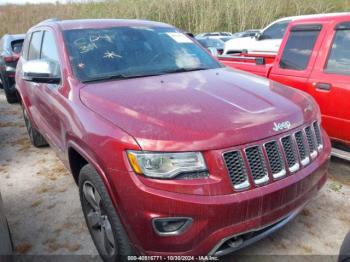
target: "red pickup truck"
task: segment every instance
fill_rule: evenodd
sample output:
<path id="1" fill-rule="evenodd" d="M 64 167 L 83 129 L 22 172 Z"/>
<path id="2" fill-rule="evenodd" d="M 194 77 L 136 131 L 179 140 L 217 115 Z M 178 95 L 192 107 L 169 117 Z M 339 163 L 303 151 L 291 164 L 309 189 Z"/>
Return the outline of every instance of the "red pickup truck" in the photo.
<path id="1" fill-rule="evenodd" d="M 308 18 L 291 22 L 284 37 L 280 50 L 276 55 L 267 54 L 255 55 L 244 54 L 241 56 L 222 56 L 218 59 L 223 63 L 228 66 L 246 71 L 263 76 L 306 92 L 313 96 L 318 103 L 320 107 L 322 115 L 322 124 L 333 141 L 335 145 L 350 145 L 350 51 L 350 13 L 336 14 L 333 16 Z"/>
<path id="2" fill-rule="evenodd" d="M 130 254 L 163 255 L 189 255 L 170 259 L 193 260 L 191 256 L 207 254 L 221 256 L 253 243 L 278 229 L 292 219 L 325 183 L 331 144 L 326 133 L 319 125 L 320 117 L 319 108 L 308 95 L 274 82 L 224 67 L 195 41 L 180 30 L 166 24 L 142 20 L 98 20 L 49 21 L 40 23 L 28 31 L 16 72 L 16 87 L 19 93 L 30 140 L 37 147 L 51 144 L 78 184 L 83 212 L 94 243 L 105 261 L 116 261 L 120 255 L 124 261 Z"/>

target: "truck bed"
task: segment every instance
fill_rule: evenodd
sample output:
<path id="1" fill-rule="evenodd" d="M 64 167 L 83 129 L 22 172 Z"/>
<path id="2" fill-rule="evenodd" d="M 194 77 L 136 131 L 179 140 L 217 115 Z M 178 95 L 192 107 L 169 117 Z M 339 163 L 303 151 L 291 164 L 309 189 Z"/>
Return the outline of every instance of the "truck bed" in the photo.
<path id="1" fill-rule="evenodd" d="M 218 56 L 218 60 L 225 65 L 233 68 L 238 69 L 256 74 L 262 76 L 267 77 L 274 63 L 277 54 L 272 54 L 258 53 L 256 54 L 251 53 L 247 54 L 231 55 L 226 55 Z"/>

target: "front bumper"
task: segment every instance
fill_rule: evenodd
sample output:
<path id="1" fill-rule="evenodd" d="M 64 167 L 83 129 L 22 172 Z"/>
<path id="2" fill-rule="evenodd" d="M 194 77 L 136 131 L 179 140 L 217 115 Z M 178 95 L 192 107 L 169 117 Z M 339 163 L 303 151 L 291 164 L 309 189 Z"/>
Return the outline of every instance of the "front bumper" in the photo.
<path id="1" fill-rule="evenodd" d="M 251 231 L 227 237 L 223 239 L 210 251 L 208 255 L 213 256 L 223 256 L 236 251 L 254 243 L 268 236 L 281 228 L 296 217 L 303 209 L 307 203 L 296 209 L 289 214 L 285 217 L 281 219 L 276 222 L 259 229 L 255 229 Z"/>
<path id="2" fill-rule="evenodd" d="M 329 140 L 325 140 L 324 149 L 313 162 L 293 175 L 263 186 L 240 192 L 224 195 L 197 195 L 171 192 L 158 189 L 145 185 L 139 177 L 132 172 L 109 170 L 109 176 L 113 185 L 116 207 L 129 237 L 135 248 L 140 254 L 153 255 L 199 255 L 212 254 L 221 255 L 225 253 L 220 251 L 223 241 L 236 235 L 259 230 L 280 221 L 289 222 L 308 201 L 314 197 L 326 181 L 330 148 Z M 151 220 L 158 217 L 189 217 L 193 219 L 192 226 L 182 234 L 177 236 L 159 236 L 153 229 Z M 265 234 L 245 242 L 244 246 L 265 236 Z M 281 224 L 276 224 L 275 228 L 279 228 Z"/>

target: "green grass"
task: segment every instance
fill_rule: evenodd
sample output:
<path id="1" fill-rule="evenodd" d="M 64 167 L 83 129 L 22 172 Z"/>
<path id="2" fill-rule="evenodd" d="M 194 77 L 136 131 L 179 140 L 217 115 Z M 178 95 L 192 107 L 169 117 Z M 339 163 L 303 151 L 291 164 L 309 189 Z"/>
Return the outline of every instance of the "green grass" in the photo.
<path id="1" fill-rule="evenodd" d="M 42 20 L 54 17 L 62 19 L 83 18 L 134 18 L 147 19 L 169 23 L 190 32 L 197 33 L 205 31 L 240 31 L 251 28 L 262 28 L 275 19 L 286 16 L 317 13 L 346 11 L 350 11 L 350 0 L 231 0 L 118 0 L 113 1 L 81 3 L 59 4 L 40 4 L 12 5 L 0 6 L 0 35 L 7 33 L 18 33 L 25 32 L 32 26 Z"/>

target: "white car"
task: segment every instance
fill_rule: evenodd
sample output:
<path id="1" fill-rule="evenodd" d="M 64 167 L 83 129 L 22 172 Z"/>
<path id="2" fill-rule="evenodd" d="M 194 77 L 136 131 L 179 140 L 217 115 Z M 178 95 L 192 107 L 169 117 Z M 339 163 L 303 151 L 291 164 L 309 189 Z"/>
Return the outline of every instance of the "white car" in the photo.
<path id="1" fill-rule="evenodd" d="M 232 38 L 233 34 L 229 32 L 209 32 L 205 33 L 201 33 L 196 35 L 195 38 L 198 39 L 206 38 L 217 39 L 224 40 L 222 39 Z"/>
<path id="2" fill-rule="evenodd" d="M 235 38 L 225 42 L 224 55 L 244 52 L 255 53 L 255 52 L 262 53 L 277 53 L 279 49 L 282 39 L 287 28 L 290 22 L 298 19 L 302 19 L 312 17 L 324 16 L 335 15 L 333 14 L 316 14 L 310 15 L 288 17 L 282 18 L 273 22 L 263 29 L 253 37 L 239 38 Z"/>

